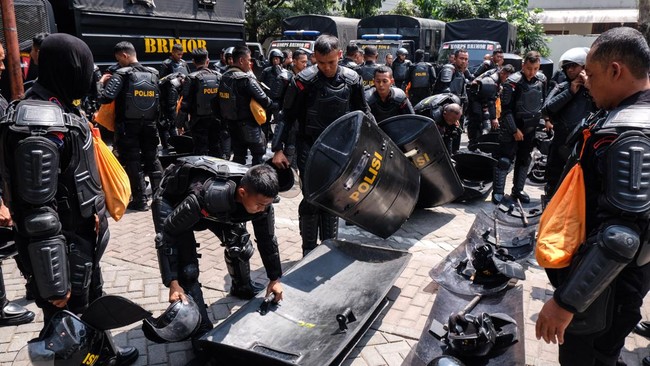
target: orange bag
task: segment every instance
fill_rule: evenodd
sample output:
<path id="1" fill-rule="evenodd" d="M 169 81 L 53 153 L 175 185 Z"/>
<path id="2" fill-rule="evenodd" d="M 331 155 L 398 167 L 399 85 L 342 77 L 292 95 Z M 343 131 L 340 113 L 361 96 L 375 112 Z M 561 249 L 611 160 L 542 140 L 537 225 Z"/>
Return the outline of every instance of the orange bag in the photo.
<path id="1" fill-rule="evenodd" d="M 251 99 L 249 106 L 252 113 L 256 121 L 260 126 L 266 123 L 267 115 L 266 116 L 266 111 L 255 99 Z"/>
<path id="2" fill-rule="evenodd" d="M 177 115 L 180 111 L 183 99 L 183 96 L 180 96 L 178 99 L 176 106 L 176 113 Z"/>
<path id="3" fill-rule="evenodd" d="M 128 177 L 125 171 L 117 159 L 112 152 L 101 139 L 99 129 L 91 127 L 93 136 L 94 148 L 95 156 L 105 197 L 107 209 L 115 221 L 119 221 L 123 215 L 129 202 L 131 194 L 131 189 Z"/>
<path id="4" fill-rule="evenodd" d="M 502 110 L 500 97 L 498 97 L 495 102 L 496 115 L 497 119 L 500 118 L 501 114 L 501 108 Z"/>
<path id="5" fill-rule="evenodd" d="M 106 128 L 110 131 L 115 131 L 115 101 L 110 102 L 112 103 L 106 104 L 102 104 L 99 109 L 94 116 L 94 121 L 98 123 Z"/>
<path id="6" fill-rule="evenodd" d="M 540 218 L 538 237 L 536 247 L 536 258 L 541 267 L 548 268 L 564 268 L 570 265 L 572 257 L 578 248 L 586 239 L 586 209 L 585 186 L 583 172 L 579 159 L 567 174 Z M 580 153 L 581 159 L 590 131 L 586 128 L 583 132 L 585 142 Z"/>

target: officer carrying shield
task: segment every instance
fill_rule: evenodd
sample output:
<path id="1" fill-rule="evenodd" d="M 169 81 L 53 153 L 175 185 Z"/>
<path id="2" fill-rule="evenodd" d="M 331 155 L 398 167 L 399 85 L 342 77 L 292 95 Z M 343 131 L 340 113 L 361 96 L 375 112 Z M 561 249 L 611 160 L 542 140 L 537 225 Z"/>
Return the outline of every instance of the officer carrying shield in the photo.
<path id="1" fill-rule="evenodd" d="M 412 65 L 409 73 L 409 78 L 411 85 L 409 91 L 409 97 L 411 104 L 416 105 L 423 99 L 431 95 L 434 86 L 436 81 L 436 74 L 432 65 L 424 61 L 425 51 L 419 48 L 415 53 L 415 64 Z"/>
<path id="2" fill-rule="evenodd" d="M 169 301 L 184 300 L 184 293 L 190 294 L 199 306 L 202 318 L 201 325 L 193 337 L 198 338 L 213 327 L 208 316 L 199 280 L 199 266 L 194 231 L 209 230 L 217 236 L 225 248 L 224 252 L 226 264 L 232 283 L 230 294 L 243 299 L 250 299 L 263 289 L 262 285 L 252 281 L 250 275 L 250 259 L 254 251 L 246 226 L 246 221 L 252 221 L 258 248 L 270 282 L 267 287 L 267 294 L 274 292 L 276 301 L 282 300 L 282 288 L 280 278 L 282 274 L 277 241 L 275 235 L 273 201 L 279 190 L 278 176 L 274 168 L 264 164 L 249 168 L 245 166 L 212 158 L 197 156 L 182 159 L 166 169 L 160 189 L 154 197 L 152 208 L 160 270 L 164 285 L 169 287 Z"/>
<path id="3" fill-rule="evenodd" d="M 392 70 L 387 66 L 379 66 L 374 71 L 374 76 L 373 87 L 366 91 L 365 95 L 369 107 L 377 123 L 394 116 L 406 114 L 414 114 L 413 108 L 405 93 L 400 89 L 393 86 L 394 81 L 392 77 Z"/>
<path id="4" fill-rule="evenodd" d="M 514 172 L 512 194 L 512 199 L 519 199 L 524 203 L 530 202 L 530 198 L 524 191 L 524 187 L 528 173 L 536 130 L 541 118 L 541 110 L 546 92 L 546 77 L 539 70 L 541 55 L 535 51 L 530 51 L 525 55 L 522 70 L 511 75 L 504 84 L 501 96 L 502 112 L 500 123 L 499 147 L 494 156 L 497 160 L 494 172 L 494 181 L 492 197 L 492 203 L 499 204 L 504 197 L 505 181 L 511 165 L 514 159 Z"/>
<path id="5" fill-rule="evenodd" d="M 246 164 L 247 150 L 251 151 L 253 166 L 262 163 L 263 156 L 266 151 L 266 140 L 261 128 L 252 114 L 250 105 L 252 98 L 265 109 L 277 109 L 270 98 L 264 92 L 251 71 L 251 52 L 246 46 L 236 46 L 233 52 L 233 63 L 222 76 L 220 84 L 218 104 L 222 122 L 227 124 L 230 131 L 233 154 L 233 161 L 242 164 Z"/>
<path id="6" fill-rule="evenodd" d="M 91 131 L 88 122 L 72 102 L 86 94 L 91 87 L 93 68 L 93 57 L 87 45 L 79 39 L 67 34 L 59 33 L 51 35 L 43 41 L 40 51 L 39 78 L 23 99 L 11 105 L 6 116 L 0 124 L 0 168 L 5 184 L 4 197 L 9 208 L 16 228 L 15 238 L 22 269 L 31 280 L 28 284 L 37 304 L 42 309 L 45 325 L 63 308 L 77 314 L 83 313 L 91 302 L 103 295 L 103 285 L 100 262 L 109 241 L 109 234 L 104 195 L 96 165 Z M 118 349 L 109 341 L 104 345 L 107 358 L 103 364 L 129 365 L 138 359 L 138 351 L 133 347 Z"/>
<path id="7" fill-rule="evenodd" d="M 208 51 L 204 48 L 197 48 L 192 51 L 192 60 L 197 70 L 189 75 L 183 89 L 183 101 L 180 109 L 190 115 L 190 127 L 194 148 L 194 155 L 208 155 L 228 159 L 226 151 L 230 151 L 228 130 L 223 127 L 216 115 L 218 91 L 222 75 L 217 71 L 209 69 L 209 59 Z"/>
<path id="8" fill-rule="evenodd" d="M 278 167 L 289 168 L 289 162 L 283 151 L 290 137 L 293 126 L 297 124 L 296 147 L 300 174 L 304 174 L 306 161 L 311 147 L 326 127 L 338 118 L 351 111 L 359 110 L 371 116 L 369 108 L 365 99 L 363 85 L 359 75 L 346 67 L 339 66 L 338 61 L 341 54 L 338 38 L 328 35 L 321 35 L 316 40 L 314 48 L 317 65 L 308 67 L 293 78 L 286 93 L 283 109 L 284 119 L 278 126 L 272 145 L 274 153 L 273 162 Z M 303 255 L 317 247 L 319 235 L 321 240 L 336 238 L 338 233 L 338 218 L 309 203 L 303 199 L 299 207 L 299 223 L 302 240 Z"/>
<path id="9" fill-rule="evenodd" d="M 114 55 L 121 67 L 111 76 L 107 74 L 102 77 L 101 82 L 104 86 L 99 97 L 99 102 L 105 105 L 115 100 L 115 146 L 118 152 L 120 161 L 124 167 L 130 182 L 133 199 L 128 208 L 133 210 L 144 211 L 148 210 L 147 199 L 145 195 L 145 184 L 142 166 L 149 177 L 153 193 L 157 190 L 162 174 L 162 166 L 157 156 L 159 139 L 156 125 L 159 117 L 160 97 L 158 71 L 152 68 L 141 65 L 138 61 L 134 46 L 129 42 L 124 41 L 118 43 L 114 48 Z"/>

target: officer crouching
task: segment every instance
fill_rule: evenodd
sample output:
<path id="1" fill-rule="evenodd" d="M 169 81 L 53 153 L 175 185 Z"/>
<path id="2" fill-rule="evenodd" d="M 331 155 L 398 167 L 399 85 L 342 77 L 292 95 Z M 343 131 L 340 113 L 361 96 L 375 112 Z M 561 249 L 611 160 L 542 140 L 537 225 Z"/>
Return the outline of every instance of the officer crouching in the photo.
<path id="1" fill-rule="evenodd" d="M 212 328 L 207 312 L 199 280 L 198 245 L 193 231 L 210 230 L 218 237 L 225 248 L 225 261 L 232 283 L 230 294 L 243 299 L 251 299 L 264 287 L 250 279 L 250 260 L 254 250 L 245 222 L 252 221 L 258 248 L 270 282 L 267 287 L 267 294 L 274 293 L 276 301 L 282 300 L 282 287 L 280 280 L 282 273 L 277 241 L 275 235 L 273 201 L 279 190 L 277 173 L 271 166 L 263 164 L 248 168 L 241 165 L 207 157 L 198 156 L 185 158 L 166 169 L 160 188 L 152 204 L 152 214 L 157 235 L 155 240 L 163 283 L 169 288 L 169 301 L 185 300 L 185 293 L 189 294 L 199 306 L 202 318 L 201 325 L 192 338 L 197 339 Z"/>

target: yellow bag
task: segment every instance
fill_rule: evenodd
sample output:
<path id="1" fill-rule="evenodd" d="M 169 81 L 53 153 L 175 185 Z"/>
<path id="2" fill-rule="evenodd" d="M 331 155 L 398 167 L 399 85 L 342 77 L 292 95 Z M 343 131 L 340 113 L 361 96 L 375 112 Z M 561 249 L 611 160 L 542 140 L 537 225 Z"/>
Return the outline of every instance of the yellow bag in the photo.
<path id="1" fill-rule="evenodd" d="M 93 136 L 95 156 L 101 180 L 103 190 L 105 194 L 106 204 L 108 211 L 115 221 L 119 221 L 123 215 L 129 202 L 131 194 L 131 189 L 128 177 L 125 171 L 110 149 L 106 145 L 101 138 L 99 130 L 91 127 Z"/>
<path id="2" fill-rule="evenodd" d="M 99 109 L 94 116 L 94 121 L 98 123 L 106 128 L 110 131 L 115 131 L 115 101 L 110 102 L 112 103 L 106 104 L 102 104 Z"/>
<path id="3" fill-rule="evenodd" d="M 583 171 L 579 160 L 567 174 L 540 218 L 538 237 L 536 247 L 536 258 L 541 267 L 548 268 L 564 268 L 570 265 L 572 257 L 578 248 L 586 239 L 586 203 Z M 590 131 L 586 128 L 583 132 L 585 142 L 580 153 L 581 159 L 587 139 L 590 135 Z"/>
<path id="4" fill-rule="evenodd" d="M 264 124 L 265 123 L 267 118 L 266 111 L 255 99 L 251 99 L 250 105 L 250 109 L 256 121 L 260 126 Z"/>
<path id="5" fill-rule="evenodd" d="M 502 110 L 500 97 L 498 97 L 495 102 L 496 115 L 497 119 L 500 118 L 501 114 L 501 108 Z"/>

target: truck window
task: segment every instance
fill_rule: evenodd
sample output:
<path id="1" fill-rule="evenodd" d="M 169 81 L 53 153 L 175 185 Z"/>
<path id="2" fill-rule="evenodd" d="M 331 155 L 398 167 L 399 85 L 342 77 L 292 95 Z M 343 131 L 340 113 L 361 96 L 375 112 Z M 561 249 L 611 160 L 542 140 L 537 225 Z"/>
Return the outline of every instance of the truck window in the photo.
<path id="1" fill-rule="evenodd" d="M 425 46 L 428 50 L 431 46 L 432 36 L 432 30 L 428 29 L 430 30 L 426 30 L 425 35 Z"/>

